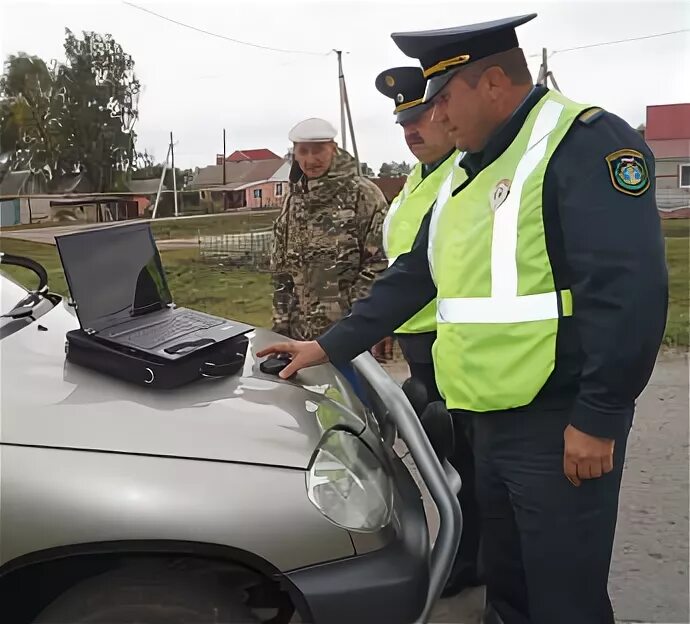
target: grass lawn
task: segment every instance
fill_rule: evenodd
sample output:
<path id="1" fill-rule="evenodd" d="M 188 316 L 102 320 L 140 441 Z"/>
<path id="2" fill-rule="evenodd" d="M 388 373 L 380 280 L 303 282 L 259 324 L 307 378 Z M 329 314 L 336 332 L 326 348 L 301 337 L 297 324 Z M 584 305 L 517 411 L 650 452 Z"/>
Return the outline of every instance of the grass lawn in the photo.
<path id="1" fill-rule="evenodd" d="M 176 220 L 169 220 L 152 223 L 152 229 L 157 239 L 173 239 L 194 238 L 200 235 L 214 235 L 239 233 L 270 228 L 279 211 L 274 211 L 270 213 L 254 214 L 249 212 L 245 213 L 230 214 L 198 218 L 188 218 Z"/>
<path id="2" fill-rule="evenodd" d="M 53 227 L 60 224 L 59 223 L 49 222 L 44 220 L 40 222 L 25 224 L 10 225 L 0 226 L 0 233 L 9 231 L 20 230 L 39 229 L 47 227 Z"/>
<path id="3" fill-rule="evenodd" d="M 195 249 L 161 251 L 162 259 L 175 300 L 177 304 L 238 320 L 257 326 L 270 327 L 272 291 L 268 274 L 221 267 L 201 262 Z M 39 262 L 47 269 L 51 290 L 67 296 L 67 288 L 56 248 L 52 245 L 0 238 L 0 250 L 8 253 L 30 257 Z M 20 267 L 2 265 L 2 269 L 18 281 L 31 287 L 36 285 L 35 274 Z"/>
<path id="4" fill-rule="evenodd" d="M 690 219 L 664 219 L 662 222 L 662 228 L 666 237 L 690 237 Z"/>
<path id="5" fill-rule="evenodd" d="M 11 254 L 30 258 L 40 263 L 46 270 L 48 274 L 48 282 L 51 290 L 65 296 L 68 291 L 58 254 L 54 245 L 36 243 L 0 237 L 0 251 Z M 32 271 L 19 267 L 4 265 L 0 265 L 0 270 L 8 274 L 26 287 L 33 288 L 38 285 L 38 278 Z"/>
<path id="6" fill-rule="evenodd" d="M 690 342 L 690 322 L 689 318 L 690 304 L 690 238 L 666 238 L 667 261 L 669 268 L 669 315 L 666 330 L 665 343 L 670 345 L 688 347 Z"/>
<path id="7" fill-rule="evenodd" d="M 163 262 L 173 295 L 177 304 L 224 317 L 243 321 L 259 327 L 271 327 L 271 307 L 272 289 L 269 274 L 232 268 L 228 269 L 218 265 L 201 262 L 195 249 L 165 251 L 161 253 Z"/>
<path id="8" fill-rule="evenodd" d="M 178 304 L 265 327 L 270 325 L 271 289 L 269 276 L 264 273 L 225 268 L 219 265 L 201 262 L 196 249 L 169 250 L 161 253 L 163 261 L 175 299 Z M 667 261 L 669 267 L 670 295 L 669 317 L 666 330 L 665 344 L 686 347 L 690 344 L 690 237 L 679 235 L 690 226 L 689 220 L 664 221 L 666 237 Z M 13 254 L 31 257 L 41 263 L 48 271 L 51 288 L 62 295 L 68 293 L 55 246 L 0 238 L 0 250 Z M 214 227 L 217 218 L 202 219 L 193 221 L 210 221 L 207 232 L 215 227 L 224 228 L 231 222 L 236 231 L 242 231 L 239 221 L 244 217 L 249 220 L 252 228 L 258 223 L 270 224 L 273 215 L 236 215 L 232 217 L 218 217 L 220 223 Z M 23 283 L 35 284 L 33 273 L 20 268 L 3 266 L 5 270 Z M 186 237 L 176 232 L 173 237 Z"/>
<path id="9" fill-rule="evenodd" d="M 175 220 L 164 220 L 152 222 L 152 229 L 157 239 L 175 239 L 194 238 L 200 235 L 232 234 L 270 228 L 279 211 L 276 210 L 259 214 L 250 212 L 232 213 L 206 217 L 192 217 Z M 69 225 L 69 223 L 43 222 L 41 223 L 7 226 L 0 228 L 0 232 L 42 228 Z"/>

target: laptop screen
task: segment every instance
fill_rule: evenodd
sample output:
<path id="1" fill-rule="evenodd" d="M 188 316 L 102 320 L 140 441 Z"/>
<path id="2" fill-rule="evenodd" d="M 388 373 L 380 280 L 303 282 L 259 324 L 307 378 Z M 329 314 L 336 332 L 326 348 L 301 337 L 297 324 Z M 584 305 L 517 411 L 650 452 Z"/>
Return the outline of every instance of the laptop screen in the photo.
<path id="1" fill-rule="evenodd" d="M 77 313 L 82 327 L 99 330 L 128 320 L 137 316 L 162 309 L 172 300 L 158 252 L 148 223 L 131 225 L 113 226 L 57 237 L 56 242 L 72 298 L 77 305 Z"/>

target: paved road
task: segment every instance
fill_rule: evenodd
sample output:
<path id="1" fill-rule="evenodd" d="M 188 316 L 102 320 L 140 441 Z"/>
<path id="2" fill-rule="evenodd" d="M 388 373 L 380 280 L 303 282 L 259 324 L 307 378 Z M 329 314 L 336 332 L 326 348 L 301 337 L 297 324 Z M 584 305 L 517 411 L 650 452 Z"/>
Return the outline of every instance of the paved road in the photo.
<path id="1" fill-rule="evenodd" d="M 81 230 L 96 229 L 120 225 L 127 222 L 120 222 L 117 224 L 84 224 L 65 226 L 50 227 L 2 232 L 2 237 L 11 238 L 39 243 L 55 245 L 55 237 L 76 232 Z M 181 249 L 198 247 L 198 240 L 195 238 L 191 239 L 161 239 L 156 241 L 157 246 L 160 250 Z"/>
<path id="2" fill-rule="evenodd" d="M 50 244 L 55 244 L 55 236 L 73 233 L 81 230 L 96 229 L 109 226 L 113 224 L 80 224 L 82 223 L 59 226 L 49 226 L 37 228 L 31 228 L 23 230 L 10 230 L 0 232 L 0 235 L 4 238 L 12 238 L 34 242 Z"/>
<path id="3" fill-rule="evenodd" d="M 690 556 L 688 542 L 689 520 L 689 441 L 688 354 L 666 352 L 660 357 L 650 383 L 639 401 L 635 423 L 630 439 L 622 488 L 618 528 L 610 580 L 610 589 L 618 623 L 686 624 L 690 622 L 688 561 Z M 466 592 L 452 600 L 440 602 L 431 620 L 438 624 L 478 624 L 484 593 L 479 589 Z M 404 379 L 405 375 L 399 368 L 390 371 L 395 377 Z M 433 506 L 429 506 L 432 523 L 434 513 Z"/>
<path id="4" fill-rule="evenodd" d="M 55 245 L 55 237 L 83 230 L 96 229 L 106 227 L 121 226 L 133 223 L 151 222 L 151 219 L 138 219 L 134 221 L 125 221 L 102 223 L 77 223 L 65 225 L 0 231 L 0 236 L 33 242 Z M 177 221 L 187 219 L 212 218 L 223 217 L 231 218 L 240 215 L 257 215 L 274 213 L 275 210 L 253 210 L 222 214 L 196 215 L 177 217 L 163 217 L 155 219 L 156 223 L 168 221 Z M 162 239 L 155 241 L 160 249 L 180 249 L 198 246 L 198 241 L 195 237 L 188 239 Z"/>

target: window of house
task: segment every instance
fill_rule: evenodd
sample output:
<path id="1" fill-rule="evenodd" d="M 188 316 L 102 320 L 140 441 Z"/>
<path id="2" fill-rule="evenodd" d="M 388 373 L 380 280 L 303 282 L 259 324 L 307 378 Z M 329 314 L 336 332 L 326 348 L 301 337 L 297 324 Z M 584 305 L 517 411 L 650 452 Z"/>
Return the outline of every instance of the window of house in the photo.
<path id="1" fill-rule="evenodd" d="M 207 198 L 206 193 L 205 191 L 201 191 L 200 194 L 200 199 L 202 200 L 206 200 Z"/>
<path id="2" fill-rule="evenodd" d="M 690 163 L 688 164 L 681 164 L 679 167 L 679 186 L 682 188 L 690 188 Z"/>
<path id="3" fill-rule="evenodd" d="M 254 189 L 253 194 L 254 198 L 257 199 L 261 199 L 262 195 L 262 190 L 260 189 Z"/>
<path id="4" fill-rule="evenodd" d="M 281 183 L 276 183 L 275 190 L 275 196 L 280 198 L 283 194 L 283 184 Z"/>

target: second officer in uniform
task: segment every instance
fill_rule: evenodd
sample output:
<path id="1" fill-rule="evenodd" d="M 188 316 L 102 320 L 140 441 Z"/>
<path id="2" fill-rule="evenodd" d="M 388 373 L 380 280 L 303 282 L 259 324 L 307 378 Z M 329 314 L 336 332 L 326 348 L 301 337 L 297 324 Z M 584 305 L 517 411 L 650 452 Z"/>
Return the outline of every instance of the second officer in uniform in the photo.
<path id="1" fill-rule="evenodd" d="M 383 245 L 390 266 L 398 256 L 410 251 L 422 221 L 433 205 L 440 186 L 452 170 L 458 155 L 445 124 L 432 122 L 432 104 L 423 102 L 426 80 L 420 67 L 395 67 L 382 72 L 377 78 L 375 84 L 379 92 L 393 100 L 395 120 L 402 128 L 407 145 L 418 161 L 413 168 L 401 192 L 393 201 L 383 223 Z M 477 585 L 477 561 L 479 542 L 478 514 L 474 488 L 474 471 L 471 445 L 459 425 L 456 430 L 455 450 L 451 462 L 461 476 L 463 485 L 459 497 L 463 513 L 463 528 L 462 539 L 452 571 L 443 595 L 448 596 L 456 594 L 465 588 Z M 436 384 L 432 353 L 432 347 L 436 337 L 436 302 L 432 301 L 398 328 L 395 333 L 409 367 L 411 377 L 404 387 L 416 395 L 415 408 L 442 399 Z"/>

